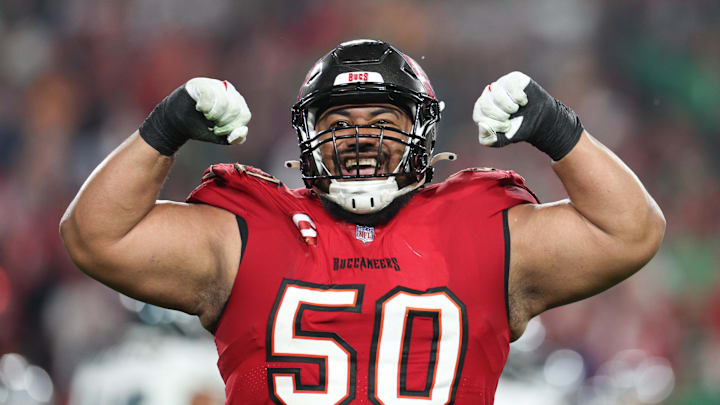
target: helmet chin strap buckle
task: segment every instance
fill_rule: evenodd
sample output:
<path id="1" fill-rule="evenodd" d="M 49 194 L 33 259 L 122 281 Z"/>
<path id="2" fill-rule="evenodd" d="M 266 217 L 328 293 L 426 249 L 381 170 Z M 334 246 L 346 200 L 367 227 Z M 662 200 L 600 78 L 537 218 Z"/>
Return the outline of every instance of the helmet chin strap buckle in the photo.
<path id="1" fill-rule="evenodd" d="M 394 177 L 382 180 L 349 181 L 343 182 L 332 181 L 326 194 L 327 198 L 333 201 L 349 212 L 353 212 L 359 214 L 365 214 L 379 211 L 390 203 L 400 192 Z"/>
<path id="2" fill-rule="evenodd" d="M 297 160 L 289 160 L 284 162 L 284 164 L 286 168 L 293 169 L 299 169 L 301 166 L 301 162 Z"/>
<path id="3" fill-rule="evenodd" d="M 438 162 L 444 160 L 446 160 L 453 161 L 457 159 L 457 154 L 450 152 L 442 152 L 433 156 L 430 161 L 429 166 L 433 166 Z"/>

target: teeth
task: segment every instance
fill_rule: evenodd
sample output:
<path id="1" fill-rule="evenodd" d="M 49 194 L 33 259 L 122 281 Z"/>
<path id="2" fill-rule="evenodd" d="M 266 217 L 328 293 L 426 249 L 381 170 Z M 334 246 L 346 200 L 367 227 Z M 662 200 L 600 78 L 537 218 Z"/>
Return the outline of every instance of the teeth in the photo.
<path id="1" fill-rule="evenodd" d="M 350 169 L 355 167 L 358 166 L 365 166 L 376 167 L 377 163 L 376 159 L 372 158 L 363 158 L 365 159 L 360 159 L 359 162 L 355 159 L 349 159 L 345 161 L 345 165 L 346 169 Z"/>

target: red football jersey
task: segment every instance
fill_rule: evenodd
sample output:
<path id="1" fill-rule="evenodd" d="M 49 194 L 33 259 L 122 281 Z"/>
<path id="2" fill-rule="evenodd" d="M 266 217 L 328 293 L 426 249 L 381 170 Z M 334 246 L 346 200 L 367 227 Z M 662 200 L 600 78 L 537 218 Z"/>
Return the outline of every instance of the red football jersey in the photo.
<path id="1" fill-rule="evenodd" d="M 291 190 L 257 169 L 243 165 L 212 165 L 187 201 L 218 206 L 236 214 L 244 240 L 242 257 L 233 289 L 215 333 L 221 374 L 226 384 L 227 403 L 232 404 L 459 404 L 491 404 L 510 347 L 506 291 L 509 250 L 506 210 L 519 203 L 537 202 L 520 177 L 512 172 L 487 169 L 465 169 L 444 182 L 420 189 L 389 223 L 372 227 L 357 226 L 331 217 L 315 194 L 306 189 Z"/>

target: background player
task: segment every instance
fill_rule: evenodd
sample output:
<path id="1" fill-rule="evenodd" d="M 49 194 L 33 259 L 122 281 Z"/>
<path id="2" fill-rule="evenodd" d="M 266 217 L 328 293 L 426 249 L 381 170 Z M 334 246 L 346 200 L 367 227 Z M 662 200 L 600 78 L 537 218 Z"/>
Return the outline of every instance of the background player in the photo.
<path id="1" fill-rule="evenodd" d="M 85 271 L 114 288 L 141 299 L 198 315 L 205 325 L 213 331 L 232 288 L 244 243 L 232 214 L 226 210 L 198 204 L 155 203 L 155 199 L 170 166 L 172 153 L 189 137 L 222 142 L 243 140 L 250 111 L 232 85 L 214 80 L 193 79 L 159 105 L 143 126 L 144 141 L 135 133 L 94 172 L 69 209 L 61 229 L 71 256 Z M 555 159 L 554 167 L 572 200 L 545 205 L 523 204 L 508 210 L 504 220 L 512 238 L 506 240 L 510 245 L 508 292 L 511 337 L 517 338 L 530 318 L 548 308 L 589 296 L 623 279 L 643 265 L 657 251 L 664 229 L 662 214 L 633 174 L 611 153 L 583 131 L 576 116 L 526 76 L 517 72 L 504 76 L 486 88 L 476 105 L 474 117 L 480 129 L 480 143 L 500 147 L 512 141 L 528 141 Z M 386 142 L 364 124 L 415 134 L 409 122 L 379 123 L 367 119 L 379 115 L 367 108 L 387 108 L 386 102 L 366 101 L 360 104 L 340 104 L 341 110 L 329 110 L 350 119 L 346 127 L 355 127 L 356 146 L 361 131 L 364 139 L 374 139 L 375 151 Z M 403 167 L 386 165 L 380 174 L 376 160 L 374 173 L 362 172 L 365 177 L 394 174 L 399 191 L 402 182 L 420 186 L 428 173 L 426 160 L 422 165 L 403 157 Z M 521 195 L 508 208 L 521 201 L 533 201 L 518 179 L 509 174 L 509 185 Z M 214 134 L 207 131 L 208 122 L 186 113 L 197 107 L 215 126 Z M 333 186 L 313 185 L 317 193 L 332 196 Z M 337 121 L 324 123 L 322 114 L 315 128 L 319 133 Z M 328 167 L 335 158 L 324 152 L 321 159 Z M 225 178 L 223 173 L 210 172 L 207 181 L 217 182 L 213 177 Z M 359 158 L 354 166 L 344 164 L 360 176 Z M 353 202 L 337 203 L 350 212 Z M 428 85 L 424 94 L 434 100 Z M 426 131 L 421 140 L 432 140 Z M 337 169 L 326 174 L 339 177 Z M 424 76 L 413 66 L 417 78 Z M 431 152 L 431 142 L 423 146 Z M 402 118 L 402 111 L 393 114 Z"/>

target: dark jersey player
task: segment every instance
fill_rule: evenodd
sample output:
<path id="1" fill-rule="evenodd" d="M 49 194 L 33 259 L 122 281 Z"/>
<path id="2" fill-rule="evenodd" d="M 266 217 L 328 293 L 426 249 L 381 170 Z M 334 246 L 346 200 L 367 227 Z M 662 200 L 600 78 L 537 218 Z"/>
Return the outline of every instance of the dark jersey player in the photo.
<path id="1" fill-rule="evenodd" d="M 216 338 L 228 404 L 346 404 L 491 404 L 508 352 L 509 342 L 519 337 L 530 319 L 545 310 L 591 296 L 625 279 L 644 265 L 658 250 L 666 226 L 661 211 L 629 168 L 584 130 L 575 114 L 520 71 L 507 74 L 486 87 L 473 109 L 481 144 L 495 147 L 526 140 L 548 155 L 570 199 L 541 205 L 516 173 L 501 170 L 468 169 L 430 186 L 434 163 L 453 154 L 432 155 L 442 107 L 419 64 L 395 48 L 381 41 L 360 40 L 344 43 L 319 60 L 306 76 L 291 118 L 299 138 L 300 160 L 287 165 L 300 167 L 307 189 L 291 190 L 258 169 L 236 164 L 212 165 L 186 203 L 155 201 L 177 150 L 188 138 L 225 144 L 244 142 L 251 111 L 231 83 L 205 78 L 193 78 L 162 101 L 139 128 L 95 170 L 68 209 L 61 223 L 61 234 L 72 259 L 88 274 L 120 292 L 148 302 L 196 314 Z"/>

